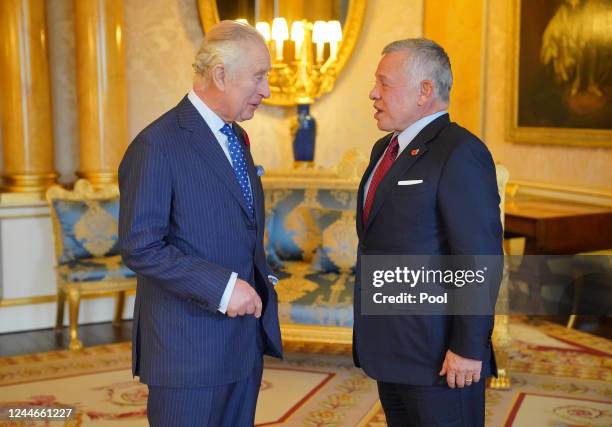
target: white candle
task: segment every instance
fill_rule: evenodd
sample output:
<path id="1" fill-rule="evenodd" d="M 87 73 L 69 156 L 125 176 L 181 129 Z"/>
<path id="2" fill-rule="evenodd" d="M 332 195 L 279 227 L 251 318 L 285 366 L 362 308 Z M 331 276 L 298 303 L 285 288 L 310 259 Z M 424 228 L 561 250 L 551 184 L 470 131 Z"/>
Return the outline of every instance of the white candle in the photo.
<path id="1" fill-rule="evenodd" d="M 256 28 L 265 40 L 268 42 L 270 41 L 271 37 L 270 25 L 266 22 L 257 22 L 256 24 Z"/>
<path id="2" fill-rule="evenodd" d="M 327 31 L 328 39 L 330 43 L 330 57 L 332 60 L 336 60 L 338 51 L 339 44 L 342 39 L 342 32 L 341 25 L 339 21 L 334 20 L 327 22 Z"/>
<path id="3" fill-rule="evenodd" d="M 338 42 L 331 41 L 330 44 L 330 57 L 332 60 L 336 60 L 337 58 L 338 46 Z"/>
<path id="4" fill-rule="evenodd" d="M 295 44 L 295 54 L 294 56 L 295 60 L 299 60 L 300 58 L 303 43 L 304 39 L 304 23 L 301 21 L 296 21 L 292 23 L 291 34 L 291 39 Z"/>
<path id="5" fill-rule="evenodd" d="M 323 42 L 317 42 L 316 45 L 316 59 L 317 63 L 319 63 L 323 62 L 324 44 Z"/>
<path id="6" fill-rule="evenodd" d="M 275 42 L 276 50 L 276 61 L 282 61 L 283 57 L 283 42 L 289 38 L 289 33 L 287 23 L 285 18 L 279 17 L 274 19 L 272 25 L 272 38 Z"/>
<path id="7" fill-rule="evenodd" d="M 312 40 L 316 45 L 316 59 L 317 63 L 321 63 L 323 60 L 323 51 L 325 42 L 328 41 L 327 34 L 327 26 L 326 22 L 322 21 L 315 21 L 313 28 Z"/>
<path id="8" fill-rule="evenodd" d="M 283 59 L 283 44 L 284 44 L 283 40 L 277 39 L 275 41 L 276 61 L 282 61 Z"/>

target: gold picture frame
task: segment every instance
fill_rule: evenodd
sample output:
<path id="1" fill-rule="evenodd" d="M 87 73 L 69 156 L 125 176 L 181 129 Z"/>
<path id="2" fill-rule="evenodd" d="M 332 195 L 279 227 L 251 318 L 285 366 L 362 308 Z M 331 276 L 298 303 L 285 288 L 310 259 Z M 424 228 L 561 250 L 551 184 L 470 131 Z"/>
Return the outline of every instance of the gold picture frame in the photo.
<path id="1" fill-rule="evenodd" d="M 542 5 L 524 0 L 514 0 L 509 3 L 511 10 L 511 29 L 508 33 L 508 60 L 509 69 L 506 90 L 506 139 L 513 142 L 523 143 L 564 145 L 588 147 L 612 147 L 612 123 L 610 128 L 590 128 L 586 126 L 572 126 L 571 120 L 587 122 L 594 119 L 585 114 L 577 115 L 560 114 L 556 119 L 562 122 L 551 125 L 531 125 L 520 121 L 538 120 L 552 122 L 547 118 L 541 119 L 540 114 L 547 114 L 550 106 L 550 118 L 566 104 L 560 105 L 559 99 L 567 99 L 572 90 L 586 91 L 584 82 L 576 82 L 577 77 L 569 78 L 564 87 L 551 76 L 549 81 L 542 80 L 546 66 L 540 59 L 544 56 L 542 48 L 547 42 L 541 30 L 545 22 L 547 26 L 565 24 L 563 34 L 572 33 L 572 23 L 579 23 L 579 19 L 590 18 L 586 15 L 563 23 L 557 15 L 562 7 L 573 7 L 561 0 L 548 2 L 549 9 L 542 11 Z M 539 81 L 529 73 L 521 73 L 521 61 L 527 64 L 522 67 L 538 70 Z M 608 96 L 602 113 L 598 111 L 598 115 L 606 116 L 608 110 L 612 109 L 612 96 Z M 611 77 L 606 77 L 604 89 L 609 90 Z M 522 16 L 528 17 L 530 21 L 524 26 L 521 21 Z M 521 41 L 522 37 L 524 41 L 525 52 L 521 53 Z M 533 81 L 532 87 L 525 83 L 530 77 Z M 603 51 L 612 50 L 612 46 L 605 45 Z M 557 8 L 552 17 L 550 12 L 553 8 Z M 531 53 L 530 61 L 524 61 Z M 541 21 L 534 24 L 535 18 Z M 523 14 L 523 8 L 529 8 Z M 588 100 L 584 95 L 582 101 Z M 542 23 L 543 18 L 549 20 Z M 565 12 L 564 19 L 569 15 Z M 537 27 L 540 31 L 533 31 Z M 565 109 L 571 111 L 569 107 Z"/>

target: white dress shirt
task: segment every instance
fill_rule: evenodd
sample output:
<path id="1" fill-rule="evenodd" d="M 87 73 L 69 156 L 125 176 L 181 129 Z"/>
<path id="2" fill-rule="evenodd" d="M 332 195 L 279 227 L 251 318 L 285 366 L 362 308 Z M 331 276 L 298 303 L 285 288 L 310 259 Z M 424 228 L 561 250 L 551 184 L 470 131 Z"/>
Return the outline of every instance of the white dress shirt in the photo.
<path id="1" fill-rule="evenodd" d="M 426 126 L 439 117 L 447 113 L 447 111 L 440 111 L 424 117 L 415 122 L 399 134 L 396 132 L 393 137 L 397 136 L 399 147 L 397 158 L 399 158 L 399 156 L 413 140 Z M 384 151 L 376 165 L 372 170 L 370 175 L 364 187 L 363 200 L 364 207 L 370 185 L 375 172 L 384 156 Z"/>

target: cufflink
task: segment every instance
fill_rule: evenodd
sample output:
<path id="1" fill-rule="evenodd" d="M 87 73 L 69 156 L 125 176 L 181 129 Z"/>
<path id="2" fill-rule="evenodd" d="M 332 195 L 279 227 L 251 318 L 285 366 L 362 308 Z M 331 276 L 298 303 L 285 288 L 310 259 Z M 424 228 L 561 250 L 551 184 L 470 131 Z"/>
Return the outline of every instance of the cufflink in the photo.
<path id="1" fill-rule="evenodd" d="M 265 171 L 263 167 L 264 166 L 258 165 L 256 167 L 256 172 L 257 176 L 261 177 L 262 176 L 265 174 Z"/>

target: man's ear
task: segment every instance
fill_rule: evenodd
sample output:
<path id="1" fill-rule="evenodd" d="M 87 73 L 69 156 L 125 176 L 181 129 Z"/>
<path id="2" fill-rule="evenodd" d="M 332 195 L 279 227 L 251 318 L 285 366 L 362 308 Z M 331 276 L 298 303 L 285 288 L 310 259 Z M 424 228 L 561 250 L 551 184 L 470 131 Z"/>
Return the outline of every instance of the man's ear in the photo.
<path id="1" fill-rule="evenodd" d="M 417 104 L 422 105 L 432 98 L 434 95 L 434 89 L 433 82 L 430 80 L 423 80 L 420 85 L 419 102 Z"/>
<path id="2" fill-rule="evenodd" d="M 211 71 L 211 79 L 213 83 L 219 91 L 224 91 L 226 86 L 227 80 L 227 72 L 224 64 L 216 64 Z"/>

